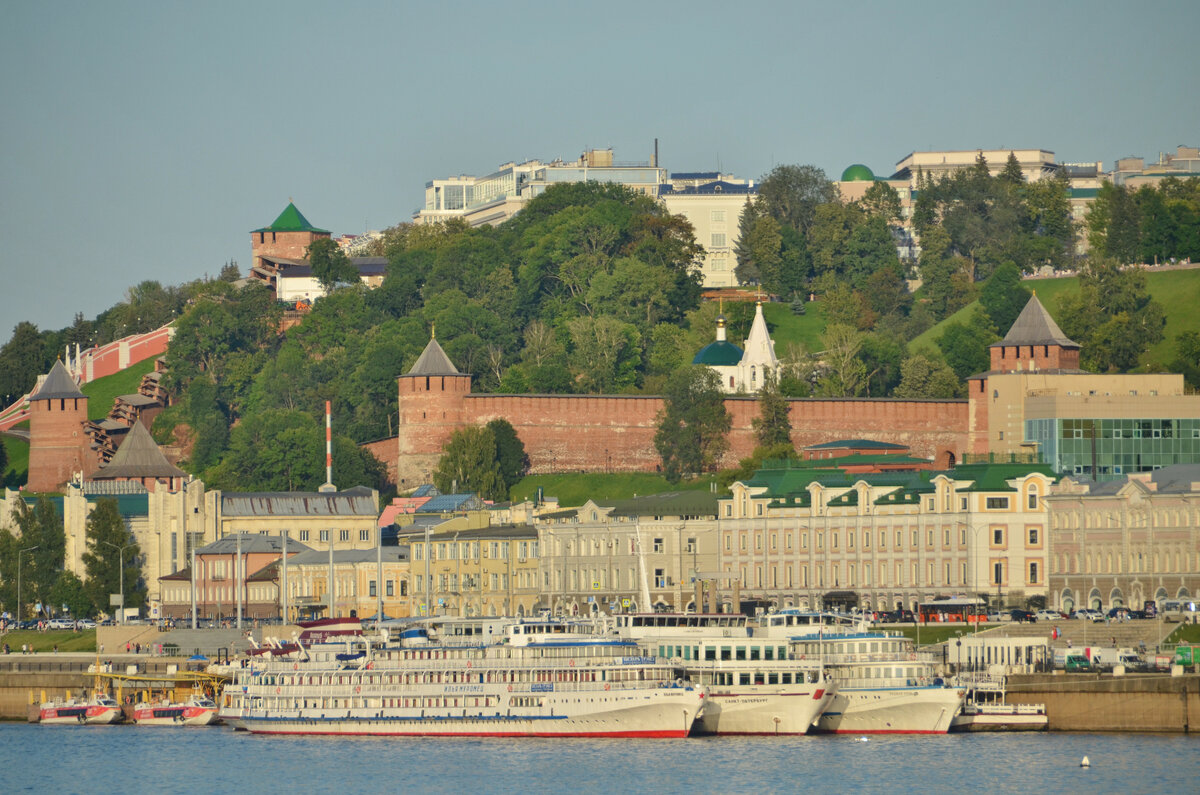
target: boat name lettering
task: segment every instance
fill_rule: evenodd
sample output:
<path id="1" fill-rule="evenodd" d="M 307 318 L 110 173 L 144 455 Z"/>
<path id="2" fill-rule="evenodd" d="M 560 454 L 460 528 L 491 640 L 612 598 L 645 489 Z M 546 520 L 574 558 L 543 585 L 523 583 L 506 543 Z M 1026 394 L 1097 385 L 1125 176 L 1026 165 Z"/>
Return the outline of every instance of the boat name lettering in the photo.
<path id="1" fill-rule="evenodd" d="M 482 693 L 485 687 L 481 684 L 460 684 L 458 685 L 448 685 L 444 687 L 444 692 L 449 693 Z"/>
<path id="2" fill-rule="evenodd" d="M 639 656 L 641 657 L 625 657 L 621 658 L 621 665 L 644 665 L 653 664 L 657 661 L 655 657 Z"/>
<path id="3" fill-rule="evenodd" d="M 532 683 L 529 689 L 533 692 L 554 692 L 554 683 Z"/>

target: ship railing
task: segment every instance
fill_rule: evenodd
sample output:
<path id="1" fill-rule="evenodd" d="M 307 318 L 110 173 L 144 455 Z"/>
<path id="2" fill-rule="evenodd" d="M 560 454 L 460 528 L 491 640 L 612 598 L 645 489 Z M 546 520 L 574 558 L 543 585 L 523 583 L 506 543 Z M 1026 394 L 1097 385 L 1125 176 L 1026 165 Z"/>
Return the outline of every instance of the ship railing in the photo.
<path id="1" fill-rule="evenodd" d="M 335 672 L 346 675 L 369 672 L 383 673 L 406 672 L 418 669 L 469 671 L 479 669 L 491 670 L 506 669 L 539 669 L 566 670 L 581 667 L 591 668 L 622 669 L 637 665 L 666 664 L 666 660 L 652 655 L 630 655 L 616 656 L 538 657 L 395 660 L 378 659 L 368 660 L 366 665 L 343 665 L 330 661 L 328 666 L 296 663 L 287 661 L 264 663 L 238 670 L 248 672 L 254 671 L 261 675 L 271 675 L 295 673 L 318 673 Z"/>
<path id="2" fill-rule="evenodd" d="M 337 685 L 331 686 L 309 685 L 286 685 L 278 688 L 268 685 L 252 688 L 243 695 L 239 691 L 235 694 L 250 697 L 273 697 L 302 700 L 327 697 L 336 698 L 423 698 L 428 697 L 463 698 L 518 695 L 543 695 L 551 693 L 591 693 L 684 687 L 690 685 L 673 678 L 664 679 L 581 682 L 524 682 L 479 684 L 475 683 L 430 683 L 395 685 Z M 445 687 L 473 687 L 473 690 L 447 691 Z"/>
<path id="3" fill-rule="evenodd" d="M 853 654 L 847 653 L 823 654 L 817 653 L 811 654 L 805 653 L 801 655 L 795 655 L 796 659 L 811 661 L 822 659 L 828 664 L 861 663 L 889 663 L 893 662 L 900 663 L 919 661 L 918 655 L 914 653 L 871 653 Z"/>

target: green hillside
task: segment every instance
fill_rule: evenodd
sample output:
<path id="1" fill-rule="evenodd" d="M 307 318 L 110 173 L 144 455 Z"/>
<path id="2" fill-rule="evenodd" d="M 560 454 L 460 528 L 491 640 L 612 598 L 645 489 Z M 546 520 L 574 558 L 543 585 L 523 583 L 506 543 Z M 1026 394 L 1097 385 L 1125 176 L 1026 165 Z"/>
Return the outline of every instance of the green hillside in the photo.
<path id="1" fill-rule="evenodd" d="M 1200 314 L 1196 310 L 1200 303 L 1200 269 L 1194 270 L 1147 272 L 1147 288 L 1152 297 L 1163 306 L 1167 321 L 1163 340 L 1150 348 L 1141 358 L 1141 363 L 1157 370 L 1165 369 L 1174 354 L 1174 342 L 1177 335 L 1185 331 L 1200 331 Z M 1079 291 L 1078 277 L 1028 280 L 1024 284 L 1034 291 L 1052 315 L 1057 317 L 1062 296 Z M 976 301 L 961 309 L 909 342 L 910 351 L 915 351 L 921 348 L 933 348 L 947 324 L 957 321 L 964 323 L 980 304 Z"/>

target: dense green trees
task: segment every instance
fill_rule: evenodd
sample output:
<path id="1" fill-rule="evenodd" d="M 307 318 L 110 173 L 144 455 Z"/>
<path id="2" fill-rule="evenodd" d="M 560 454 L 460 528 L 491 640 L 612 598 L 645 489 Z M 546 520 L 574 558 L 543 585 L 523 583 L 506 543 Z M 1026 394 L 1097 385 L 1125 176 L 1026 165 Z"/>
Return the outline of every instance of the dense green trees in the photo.
<path id="1" fill-rule="evenodd" d="M 655 446 L 662 459 L 663 473 L 669 481 L 676 482 L 686 475 L 710 471 L 728 447 L 727 435 L 731 427 L 731 419 L 724 405 L 724 397 L 717 374 L 710 368 L 699 366 L 687 366 L 678 370 L 668 378 L 663 392 L 664 408 L 660 413 L 654 440 Z"/>
<path id="2" fill-rule="evenodd" d="M 1123 264 L 1136 262 L 1161 263 L 1173 259 L 1200 259 L 1200 178 L 1192 177 L 1184 180 L 1169 176 L 1156 186 L 1145 185 L 1135 191 L 1106 181 L 1099 190 L 1084 219 L 1089 243 L 1094 253 L 1112 258 Z"/>
<path id="3" fill-rule="evenodd" d="M 1063 297 L 1060 303 L 1060 327 L 1072 339 L 1082 345 L 1081 362 L 1084 367 L 1102 372 L 1125 372 L 1136 367 L 1140 355 L 1150 346 L 1162 339 L 1165 316 L 1161 305 L 1151 299 L 1147 290 L 1145 272 L 1136 268 L 1122 268 L 1115 259 L 1092 257 L 1080 272 L 1080 291 Z"/>
<path id="4" fill-rule="evenodd" d="M 496 437 L 493 429 L 487 426 L 469 426 L 455 431 L 447 443 L 432 476 L 434 485 L 444 493 L 476 492 L 485 500 L 506 500 L 508 495 L 508 490 L 501 467 Z"/>
<path id="5" fill-rule="evenodd" d="M 47 497 L 40 497 L 32 507 L 22 498 L 18 501 L 13 512 L 13 520 L 19 530 L 19 540 L 21 548 L 37 547 L 25 554 L 22 571 L 24 601 L 48 603 L 51 592 L 63 569 L 65 554 L 65 536 L 62 519 L 53 503 Z"/>
<path id="6" fill-rule="evenodd" d="M 791 445 L 791 426 L 789 412 L 789 403 L 780 391 L 778 381 L 774 374 L 768 371 L 764 377 L 763 386 L 759 394 L 760 416 L 752 420 L 757 446 L 768 447 L 784 444 Z"/>
<path id="7" fill-rule="evenodd" d="M 86 573 L 84 588 L 87 597 L 96 608 L 109 609 L 109 595 L 120 593 L 122 578 L 124 586 L 124 607 L 143 607 L 146 596 L 146 588 L 141 569 L 141 550 L 126 526 L 114 498 L 100 498 L 87 520 L 86 527 L 87 550 L 82 556 Z"/>
<path id="8" fill-rule="evenodd" d="M 306 253 L 313 276 L 327 293 L 342 285 L 355 285 L 360 283 L 360 277 L 357 269 L 338 244 L 330 238 L 321 238 L 311 243 Z"/>

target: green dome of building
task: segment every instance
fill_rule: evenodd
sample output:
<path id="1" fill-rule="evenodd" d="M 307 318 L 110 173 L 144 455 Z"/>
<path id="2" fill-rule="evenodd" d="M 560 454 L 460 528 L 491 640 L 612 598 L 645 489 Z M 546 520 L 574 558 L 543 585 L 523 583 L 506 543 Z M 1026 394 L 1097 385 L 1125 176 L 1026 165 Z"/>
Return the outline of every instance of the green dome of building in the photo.
<path id="1" fill-rule="evenodd" d="M 842 182 L 860 181 L 874 181 L 875 177 L 871 169 L 864 165 L 855 163 L 851 165 L 844 170 L 841 179 Z"/>
<path id="2" fill-rule="evenodd" d="M 733 366 L 739 364 L 743 356 L 743 351 L 735 345 L 724 340 L 718 340 L 707 345 L 698 352 L 691 363 L 698 365 L 715 366 Z"/>

